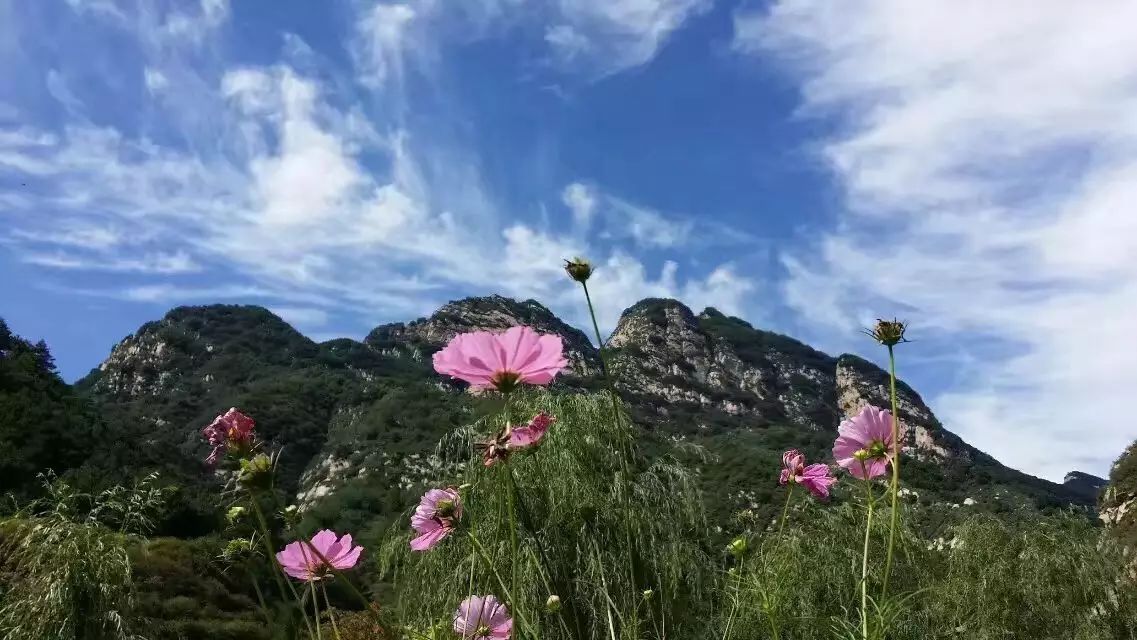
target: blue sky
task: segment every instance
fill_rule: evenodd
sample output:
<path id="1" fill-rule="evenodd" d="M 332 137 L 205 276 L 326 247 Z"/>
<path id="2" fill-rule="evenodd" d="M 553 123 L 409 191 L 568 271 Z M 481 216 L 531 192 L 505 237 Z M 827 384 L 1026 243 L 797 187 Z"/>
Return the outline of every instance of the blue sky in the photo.
<path id="1" fill-rule="evenodd" d="M 1137 41 L 1132 3 L 943 2 L 782 0 L 773 2 L 694 0 L 433 0 L 314 2 L 0 0 L 0 257 L 0 312 L 22 336 L 47 339 L 66 378 L 75 379 L 102 360 L 115 342 L 176 304 L 233 302 L 265 304 L 314 339 L 362 335 L 379 323 L 423 316 L 451 298 L 492 293 L 538 298 L 570 322 L 584 323 L 578 294 L 560 273 L 560 258 L 583 253 L 601 266 L 594 282 L 604 328 L 611 329 L 621 310 L 644 296 L 676 296 L 697 309 L 711 305 L 834 352 L 853 351 L 881 360 L 857 330 L 879 315 L 907 318 L 915 341 L 902 352 L 901 369 L 953 431 L 1012 465 L 1054 479 L 1075 468 L 1101 473 L 1137 433 L 1126 398 L 1137 385 L 1137 212 Z"/>

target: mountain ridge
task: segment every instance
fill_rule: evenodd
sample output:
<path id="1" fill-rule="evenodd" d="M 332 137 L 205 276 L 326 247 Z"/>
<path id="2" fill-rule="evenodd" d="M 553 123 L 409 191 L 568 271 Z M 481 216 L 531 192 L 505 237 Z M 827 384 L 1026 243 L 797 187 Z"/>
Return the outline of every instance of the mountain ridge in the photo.
<path id="1" fill-rule="evenodd" d="M 187 454 L 195 449 L 196 432 L 188 423 L 205 421 L 225 403 L 240 404 L 240 390 L 295 386 L 304 376 L 322 380 L 327 389 L 347 389 L 352 398 L 324 402 L 315 414 L 328 423 L 297 428 L 305 435 L 293 474 L 297 492 L 310 494 L 313 486 L 331 486 L 341 473 L 320 473 L 346 464 L 325 451 L 337 432 L 336 423 L 352 413 L 346 403 L 370 401 L 376 384 L 397 385 L 409 381 L 455 391 L 461 386 L 437 377 L 430 369 L 429 355 L 457 333 L 477 329 L 500 330 L 518 323 L 563 336 L 571 367 L 558 384 L 578 391 L 598 388 L 599 354 L 583 332 L 565 323 L 537 301 L 516 301 L 499 295 L 453 300 L 431 315 L 408 322 L 378 325 L 361 342 L 346 338 L 314 343 L 267 309 L 255 306 L 219 305 L 177 307 L 118 343 L 96 371 L 76 385 L 105 406 L 142 405 L 140 418 L 160 428 L 183 424 L 179 448 Z M 831 356 L 791 337 L 761 329 L 710 308 L 697 314 L 677 300 L 648 298 L 625 309 L 607 343 L 616 384 L 635 419 L 646 431 L 675 440 L 691 440 L 716 451 L 727 439 L 750 439 L 763 450 L 796 445 L 814 457 L 824 458 L 839 420 L 869 403 L 887 406 L 886 371 L 853 354 Z M 941 475 L 962 479 L 973 471 L 982 482 L 1005 483 L 1047 504 L 1089 504 L 1085 495 L 1006 467 L 944 428 L 914 389 L 899 381 L 900 415 L 908 430 L 904 446 L 914 460 L 910 483 L 932 491 Z M 155 409 L 169 393 L 201 400 Z M 998 500 L 997 490 L 987 499 Z"/>

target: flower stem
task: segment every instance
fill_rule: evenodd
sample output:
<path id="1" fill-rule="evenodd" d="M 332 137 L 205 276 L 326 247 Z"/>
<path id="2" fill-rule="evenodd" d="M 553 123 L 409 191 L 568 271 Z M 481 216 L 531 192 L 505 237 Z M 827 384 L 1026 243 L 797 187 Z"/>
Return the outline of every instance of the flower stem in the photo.
<path id="1" fill-rule="evenodd" d="M 315 590 L 314 582 L 310 576 L 308 581 L 309 587 L 309 591 L 312 601 L 312 606 L 317 640 L 321 640 L 321 629 L 319 611 L 318 597 Z"/>
<path id="2" fill-rule="evenodd" d="M 334 636 L 337 640 L 341 640 L 333 608 L 327 593 L 326 586 L 321 582 L 321 588 L 324 598 L 327 612 L 328 612 L 332 627 Z"/>
<path id="3" fill-rule="evenodd" d="M 620 400 L 604 351 L 604 343 L 599 328 L 594 308 L 586 282 L 581 282 L 590 314 L 597 343 L 598 356 L 600 360 L 601 370 L 607 384 L 612 405 L 613 417 L 618 428 L 622 426 L 622 419 L 619 407 Z M 625 460 L 625 469 L 628 464 Z"/>
<path id="4" fill-rule="evenodd" d="M 517 490 L 512 471 L 508 464 L 502 466 L 507 480 L 507 505 L 510 530 L 511 556 L 511 577 L 512 593 L 518 594 L 520 557 L 519 552 L 518 527 L 517 509 L 516 505 L 517 497 Z M 504 429 L 509 429 L 511 414 L 511 394 L 506 393 L 503 411 Z M 516 612 L 520 615 L 520 603 L 513 599 L 512 604 Z"/>
<path id="5" fill-rule="evenodd" d="M 513 604 L 513 612 L 518 618 L 523 626 L 532 634 L 536 637 L 527 619 L 520 609 L 497 569 L 493 561 L 488 555 L 478 539 L 472 531 L 467 534 L 474 546 L 477 552 L 498 583 L 507 601 Z"/>
<path id="6" fill-rule="evenodd" d="M 887 593 L 894 551 L 895 536 L 898 522 L 898 500 L 900 465 L 900 440 L 899 417 L 897 409 L 896 377 L 894 352 L 893 345 L 888 346 L 890 370 L 890 393 L 892 416 L 892 439 L 893 443 L 891 493 L 891 518 L 887 551 L 887 556 L 881 594 L 882 599 Z"/>
<path id="7" fill-rule="evenodd" d="M 862 560 L 861 583 L 861 607 L 863 640 L 868 640 L 868 613 L 867 609 L 868 599 L 867 593 L 868 563 L 871 530 L 874 506 L 871 481 L 866 470 L 865 476 L 867 507 L 867 515 Z M 861 469 L 865 469 L 863 461 Z"/>
<path id="8" fill-rule="evenodd" d="M 778 532 L 778 539 L 780 543 L 788 515 L 788 511 L 793 493 L 794 484 L 791 481 L 788 485 L 786 500 L 784 505 Z"/>
<path id="9" fill-rule="evenodd" d="M 253 574 L 249 571 L 249 577 L 257 598 L 258 602 L 269 628 L 273 628 L 273 621 L 268 608 L 259 584 Z"/>
<path id="10" fill-rule="evenodd" d="M 621 401 L 605 355 L 604 342 L 600 332 L 593 304 L 586 281 L 581 281 L 593 326 L 596 339 L 597 350 L 601 365 L 601 370 L 607 385 L 611 402 L 614 423 L 622 443 L 621 450 L 622 479 L 619 496 L 625 506 L 631 502 L 631 462 L 635 453 L 630 429 L 625 431 L 620 405 Z M 634 559 L 631 554 L 634 550 L 632 531 L 630 529 L 630 521 L 625 521 L 625 539 L 629 552 L 626 556 L 628 576 L 634 592 L 640 583 L 637 573 Z"/>
<path id="11" fill-rule="evenodd" d="M 282 577 L 283 569 L 276 560 L 271 541 L 271 535 L 267 521 L 259 504 L 257 497 L 253 492 L 249 491 L 249 496 L 259 526 L 261 530 L 261 536 L 269 562 L 274 568 L 272 572 L 283 597 L 286 590 L 290 592 L 299 608 L 310 638 L 314 636 L 312 628 L 307 619 L 299 594 L 286 575 Z"/>

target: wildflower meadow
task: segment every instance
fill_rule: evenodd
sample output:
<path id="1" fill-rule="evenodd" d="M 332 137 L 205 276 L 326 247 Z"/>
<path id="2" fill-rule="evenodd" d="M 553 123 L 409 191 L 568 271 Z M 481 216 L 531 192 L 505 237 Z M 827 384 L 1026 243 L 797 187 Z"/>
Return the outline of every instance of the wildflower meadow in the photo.
<path id="1" fill-rule="evenodd" d="M 190 637 L 331 640 L 577 640 L 1004 639 L 1055 638 L 1089 640 L 1137 638 L 1137 588 L 1122 549 L 1083 513 L 1071 512 L 1014 520 L 977 512 L 955 521 L 934 539 L 927 534 L 928 507 L 904 498 L 905 466 L 915 451 L 897 412 L 896 369 L 906 341 L 906 324 L 882 319 L 865 333 L 879 344 L 890 365 L 890 407 L 863 406 L 840 423 L 828 455 L 811 459 L 797 449 L 785 450 L 779 467 L 756 463 L 748 471 L 752 484 L 770 487 L 779 498 L 773 519 L 742 513 L 731 523 L 710 521 L 695 472 L 675 455 L 649 453 L 640 446 L 641 429 L 618 392 L 619 373 L 601 348 L 601 385 L 589 393 L 558 388 L 557 381 L 572 365 L 560 337 L 520 325 L 501 332 L 475 330 L 457 335 L 431 357 L 434 371 L 464 388 L 478 408 L 470 421 L 437 441 L 438 476 L 421 489 L 420 502 L 380 534 L 320 527 L 277 481 L 277 468 L 290 441 L 264 438 L 257 415 L 226 406 L 200 433 L 210 451 L 199 472 L 216 480 L 216 499 L 226 513 L 226 538 L 207 563 L 224 571 L 225 597 L 246 601 L 253 620 L 165 631 L 141 615 L 139 601 L 162 581 L 146 576 L 162 549 L 151 539 L 153 514 L 176 488 L 159 488 L 154 477 L 96 495 L 84 495 L 60 478 L 45 477 L 45 497 L 21 504 L 0 525 L 0 639 L 17 640 Z M 588 287 L 594 268 L 579 257 L 565 263 L 566 276 L 578 283 L 599 344 L 603 345 Z"/>

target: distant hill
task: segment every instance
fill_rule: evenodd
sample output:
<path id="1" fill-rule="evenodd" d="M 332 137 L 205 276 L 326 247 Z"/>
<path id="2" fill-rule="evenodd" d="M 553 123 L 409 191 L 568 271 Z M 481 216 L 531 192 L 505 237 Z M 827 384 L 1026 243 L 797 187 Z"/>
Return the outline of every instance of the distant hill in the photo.
<path id="1" fill-rule="evenodd" d="M 441 436 L 475 418 L 476 407 L 458 384 L 436 375 L 429 356 L 459 332 L 524 324 L 563 336 L 571 367 L 556 383 L 560 389 L 583 392 L 601 388 L 599 355 L 586 336 L 537 303 L 492 296 L 451 302 L 427 318 L 376 327 L 362 342 L 342 338 L 317 344 L 262 307 L 222 305 L 179 307 L 122 340 L 98 368 L 70 389 L 52 375 L 48 361 L 32 367 L 53 395 L 83 418 L 63 430 L 81 440 L 97 424 L 105 424 L 109 434 L 91 445 L 83 476 L 108 483 L 156 467 L 187 486 L 170 532 L 209 531 L 218 521 L 199 430 L 222 410 L 236 405 L 256 417 L 261 434 L 283 448 L 279 470 L 280 486 L 306 504 L 314 518 L 353 520 L 358 527 L 382 527 L 415 500 L 420 484 L 443 474 L 432 454 Z M 887 373 L 854 355 L 830 356 L 792 338 L 766 331 L 709 308 L 698 314 L 674 300 L 648 299 L 626 309 L 609 341 L 611 363 L 628 410 L 642 430 L 641 449 L 651 456 L 674 455 L 699 468 L 711 515 L 722 522 L 737 510 L 769 511 L 772 483 L 783 449 L 797 446 L 815 459 L 827 459 L 839 420 L 869 403 L 887 407 Z M 944 428 L 914 390 L 900 382 L 900 414 L 907 428 L 905 483 L 923 503 L 966 504 L 994 511 L 1093 505 L 1097 499 L 1085 476 L 1059 485 L 1008 468 Z M 83 455 L 53 454 L 24 442 L 18 481 L 42 467 L 71 468 Z M 21 362 L 34 360 L 37 346 L 19 346 Z"/>

